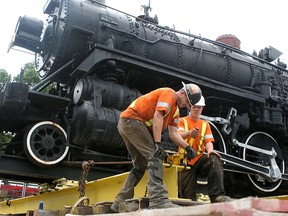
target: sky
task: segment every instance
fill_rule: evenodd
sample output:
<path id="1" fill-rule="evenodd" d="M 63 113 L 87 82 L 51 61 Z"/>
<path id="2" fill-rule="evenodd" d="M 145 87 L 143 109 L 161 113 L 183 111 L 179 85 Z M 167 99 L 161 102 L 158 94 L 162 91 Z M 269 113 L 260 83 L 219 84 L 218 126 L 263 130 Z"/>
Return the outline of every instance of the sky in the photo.
<path id="1" fill-rule="evenodd" d="M 222 35 L 229 34 L 235 35 L 241 42 L 241 50 L 251 54 L 254 50 L 258 53 L 261 49 L 271 46 L 277 49 L 283 53 L 280 59 L 288 65 L 288 43 L 287 16 L 287 0 L 244 0 L 238 1 L 234 0 L 180 0 L 176 1 L 168 0 L 150 0 L 150 5 L 153 8 L 150 14 L 153 18 L 156 13 L 159 20 L 159 25 L 173 27 L 177 30 L 187 32 L 213 40 Z M 43 14 L 43 10 L 46 0 L 7 0 L 2 2 L 1 6 L 2 10 L 5 8 L 6 12 L 0 13 L 0 27 L 1 31 L 0 38 L 0 69 L 4 69 L 14 77 L 18 74 L 25 63 L 34 61 L 34 55 L 18 51 L 19 47 L 14 47 L 7 53 L 8 47 L 10 43 L 19 17 L 25 15 L 45 20 L 47 16 Z M 128 13 L 132 15 L 138 15 L 143 14 L 143 8 L 141 11 L 141 5 L 147 5 L 149 0 L 106 0 L 107 5 L 111 6 Z"/>

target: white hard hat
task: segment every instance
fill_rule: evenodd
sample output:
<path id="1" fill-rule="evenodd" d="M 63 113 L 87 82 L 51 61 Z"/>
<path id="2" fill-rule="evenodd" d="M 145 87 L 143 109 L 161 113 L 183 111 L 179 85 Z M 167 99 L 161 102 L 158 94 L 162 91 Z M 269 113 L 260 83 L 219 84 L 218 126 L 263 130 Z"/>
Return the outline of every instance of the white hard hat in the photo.
<path id="1" fill-rule="evenodd" d="M 202 95 L 200 99 L 195 105 L 196 106 L 205 106 L 206 104 L 205 103 L 205 99 Z"/>

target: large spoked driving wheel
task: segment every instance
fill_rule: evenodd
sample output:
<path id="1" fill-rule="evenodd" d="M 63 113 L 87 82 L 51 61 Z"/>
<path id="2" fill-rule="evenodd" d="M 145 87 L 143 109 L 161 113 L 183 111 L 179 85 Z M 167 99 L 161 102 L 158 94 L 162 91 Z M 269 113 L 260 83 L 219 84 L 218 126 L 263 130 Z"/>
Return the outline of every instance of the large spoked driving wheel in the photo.
<path id="1" fill-rule="evenodd" d="M 221 133 L 217 127 L 214 123 L 209 121 L 210 127 L 211 125 L 211 129 L 215 142 L 213 144 L 214 149 L 221 152 L 226 153 L 226 147 L 225 142 Z"/>
<path id="2" fill-rule="evenodd" d="M 279 168 L 281 173 L 284 173 L 285 167 L 284 160 L 282 152 L 277 143 L 275 139 L 267 133 L 258 131 L 251 134 L 247 139 L 245 143 L 245 144 L 253 146 L 270 151 L 273 147 L 277 154 L 276 158 L 275 158 L 277 165 Z M 258 175 L 256 175 L 248 174 L 248 177 L 251 182 L 257 191 L 264 193 L 271 192 L 275 191 L 281 184 L 282 180 L 281 179 L 274 181 L 269 181 L 262 176 Z M 270 162 L 269 156 L 263 153 L 251 150 L 244 148 L 243 153 L 243 159 L 246 160 L 250 161 L 254 163 L 269 167 L 271 165 Z"/>
<path id="3" fill-rule="evenodd" d="M 28 131 L 25 137 L 24 144 L 24 150 L 26 155 L 31 162 L 39 166 L 46 167 L 55 165 L 64 159 L 68 152 L 69 148 L 67 144 L 67 135 L 64 129 L 59 125 L 53 122 L 49 121 L 44 121 L 36 124 Z"/>

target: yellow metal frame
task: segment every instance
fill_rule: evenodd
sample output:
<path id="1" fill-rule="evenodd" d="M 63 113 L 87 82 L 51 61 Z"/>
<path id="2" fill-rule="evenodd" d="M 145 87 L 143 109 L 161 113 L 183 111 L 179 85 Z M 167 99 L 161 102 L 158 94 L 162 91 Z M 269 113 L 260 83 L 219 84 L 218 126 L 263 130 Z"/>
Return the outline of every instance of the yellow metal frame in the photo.
<path id="1" fill-rule="evenodd" d="M 33 210 L 38 209 L 40 201 L 42 201 L 44 205 L 44 210 L 59 210 L 64 209 L 64 206 L 73 206 L 79 198 L 78 186 L 75 187 L 67 188 L 61 190 L 43 193 L 32 196 L 17 199 L 9 201 L 10 206 L 5 202 L 0 202 L 0 214 L 21 214 L 25 213 L 29 210 Z M 91 204 L 98 202 L 106 202 L 113 201 L 116 195 L 120 190 L 128 174 L 127 172 L 122 174 L 116 175 L 89 182 L 86 185 L 85 196 L 89 198 Z M 183 166 L 164 164 L 164 182 L 168 190 L 169 197 L 173 199 L 178 199 L 178 172 L 183 170 L 185 168 Z M 135 193 L 134 197 L 137 198 L 144 197 L 146 189 L 147 177 L 146 172 L 143 178 L 135 188 Z"/>

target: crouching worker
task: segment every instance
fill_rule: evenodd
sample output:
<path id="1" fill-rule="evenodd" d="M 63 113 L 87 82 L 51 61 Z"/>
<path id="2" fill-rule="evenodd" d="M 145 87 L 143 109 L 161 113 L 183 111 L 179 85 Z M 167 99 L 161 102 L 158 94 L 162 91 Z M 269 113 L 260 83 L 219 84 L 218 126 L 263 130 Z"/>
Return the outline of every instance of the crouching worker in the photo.
<path id="1" fill-rule="evenodd" d="M 189 108 L 200 100 L 202 94 L 200 88 L 194 84 L 183 84 L 183 88 L 176 92 L 170 88 L 160 88 L 139 97 L 124 111 L 120 114 L 120 118 L 118 124 L 118 129 L 120 134 L 125 142 L 127 148 L 133 162 L 133 168 L 129 173 L 120 191 L 117 195 L 111 207 L 114 212 L 119 212 L 119 203 L 123 202 L 134 197 L 134 187 L 139 183 L 143 176 L 147 168 L 148 181 L 147 183 L 150 209 L 161 208 L 179 207 L 169 201 L 167 189 L 163 182 L 163 161 L 165 154 L 161 141 L 161 133 L 168 127 L 170 138 L 175 144 L 185 149 L 189 158 L 195 157 L 196 153 L 183 139 L 178 132 L 179 108 Z"/>
<path id="2" fill-rule="evenodd" d="M 188 165 L 191 169 L 185 171 L 185 184 L 183 184 L 182 192 L 185 196 L 189 196 L 183 198 L 190 198 L 195 201 L 196 199 L 196 194 L 197 176 L 208 177 L 208 193 L 211 203 L 220 202 L 226 202 L 231 200 L 231 198 L 225 195 L 223 178 L 224 178 L 223 172 L 223 168 L 222 163 L 220 159 L 220 155 L 213 149 L 213 144 L 214 140 L 209 123 L 206 121 L 199 118 L 205 105 L 205 100 L 203 96 L 202 96 L 199 102 L 192 106 L 188 116 L 179 119 L 178 130 L 179 133 L 196 152 L 196 157 L 188 161 Z M 178 150 L 179 154 L 184 153 L 182 148 L 178 146 Z M 203 154 L 206 150 L 207 154 Z"/>

